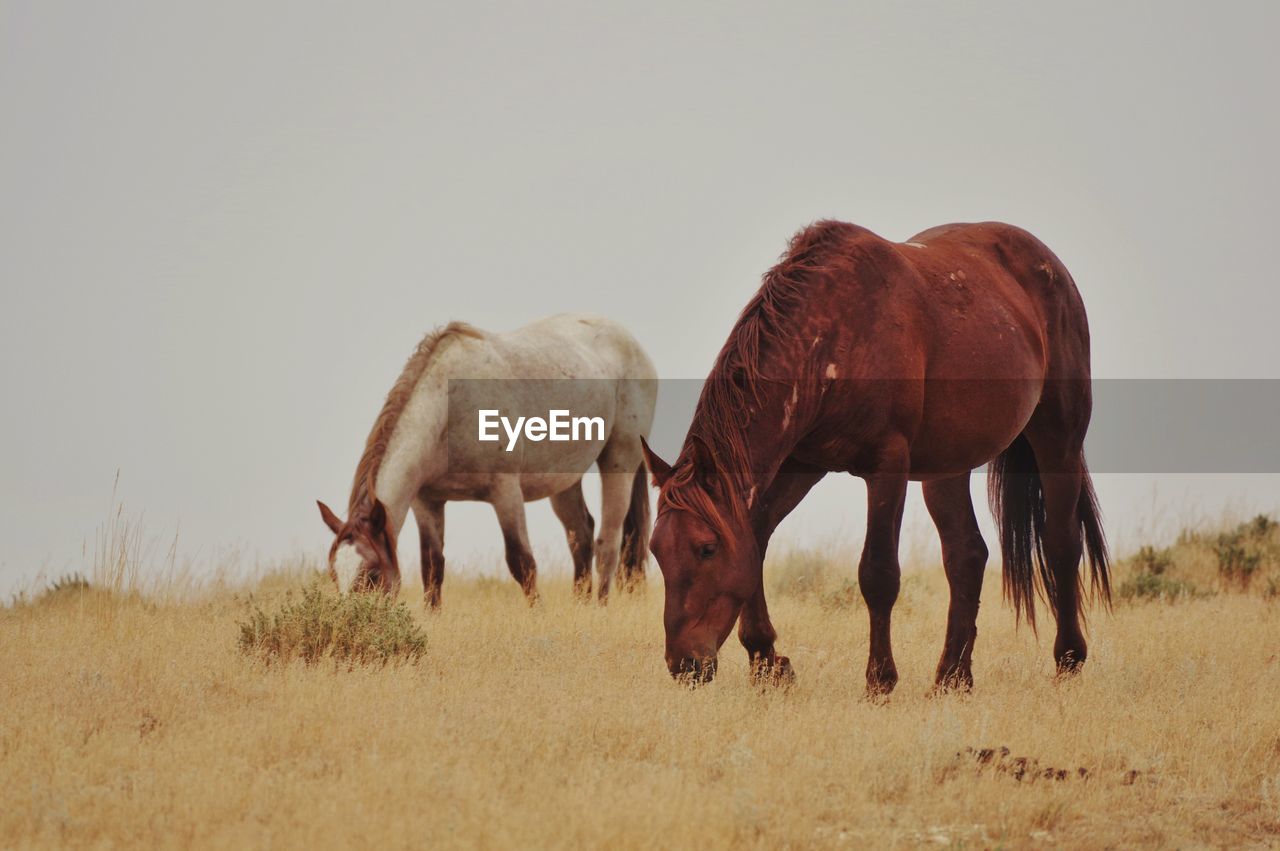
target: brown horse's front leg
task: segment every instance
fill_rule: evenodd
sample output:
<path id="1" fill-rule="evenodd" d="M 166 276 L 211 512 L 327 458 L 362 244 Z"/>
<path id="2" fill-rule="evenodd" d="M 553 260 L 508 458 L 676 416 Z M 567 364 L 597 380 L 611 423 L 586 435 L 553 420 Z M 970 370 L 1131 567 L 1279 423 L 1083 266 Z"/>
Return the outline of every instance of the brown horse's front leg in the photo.
<path id="1" fill-rule="evenodd" d="M 739 617 L 739 638 L 749 657 L 750 671 L 753 683 L 764 685 L 788 685 L 795 681 L 795 673 L 787 656 L 778 656 L 775 651 L 776 632 L 769 618 L 763 582 L 744 606 Z"/>
<path id="2" fill-rule="evenodd" d="M 859 566 L 859 582 L 870 616 L 870 648 L 866 676 L 868 693 L 873 695 L 888 694 L 896 686 L 898 675 L 891 648 L 890 617 L 900 586 L 900 567 L 898 559 L 898 546 L 902 514 L 905 502 L 908 465 L 904 451 L 899 459 L 883 468 L 875 475 L 867 477 L 868 495 L 868 515 L 865 542 Z"/>
<path id="3" fill-rule="evenodd" d="M 753 681 L 760 684 L 789 685 L 795 681 L 795 673 L 787 656 L 778 656 L 775 651 L 776 632 L 770 620 L 762 577 L 759 587 L 743 607 L 739 619 L 739 639 L 748 653 Z M 788 458 L 782 465 L 773 482 L 753 507 L 755 514 L 753 522 L 760 557 L 763 561 L 773 531 L 826 473 Z"/>

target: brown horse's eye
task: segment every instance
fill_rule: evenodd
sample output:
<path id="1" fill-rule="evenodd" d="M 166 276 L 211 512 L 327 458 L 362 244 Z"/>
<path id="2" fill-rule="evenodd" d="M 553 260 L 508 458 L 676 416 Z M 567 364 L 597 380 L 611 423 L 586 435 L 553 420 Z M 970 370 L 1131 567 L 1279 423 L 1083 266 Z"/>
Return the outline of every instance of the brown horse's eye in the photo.
<path id="1" fill-rule="evenodd" d="M 716 553 L 718 548 L 715 542 L 701 544 L 698 549 L 698 555 L 700 559 L 705 560 L 712 558 Z"/>

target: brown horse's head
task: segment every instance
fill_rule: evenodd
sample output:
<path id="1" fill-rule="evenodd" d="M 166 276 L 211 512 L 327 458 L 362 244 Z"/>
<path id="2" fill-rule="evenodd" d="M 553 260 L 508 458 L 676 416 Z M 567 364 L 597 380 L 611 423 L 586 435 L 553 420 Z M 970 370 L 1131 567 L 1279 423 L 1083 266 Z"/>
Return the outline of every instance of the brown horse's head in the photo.
<path id="1" fill-rule="evenodd" d="M 353 510 L 350 518 L 344 522 L 323 502 L 317 501 L 323 520 L 336 536 L 329 553 L 329 573 L 336 583 L 340 593 L 378 590 L 394 595 L 398 592 L 401 580 L 394 542 L 388 528 L 386 512 L 382 503 L 375 499 L 370 507 Z"/>
<path id="2" fill-rule="evenodd" d="M 726 485 L 714 479 L 712 461 L 698 445 L 673 468 L 645 446 L 645 460 L 656 484 L 661 488 L 659 507 L 650 545 L 663 575 L 665 588 L 666 663 L 673 677 L 697 683 L 710 681 L 715 673 L 717 652 L 732 629 L 743 606 L 761 582 L 761 560 L 755 538 L 741 511 L 729 508 L 731 497 L 724 492 Z"/>

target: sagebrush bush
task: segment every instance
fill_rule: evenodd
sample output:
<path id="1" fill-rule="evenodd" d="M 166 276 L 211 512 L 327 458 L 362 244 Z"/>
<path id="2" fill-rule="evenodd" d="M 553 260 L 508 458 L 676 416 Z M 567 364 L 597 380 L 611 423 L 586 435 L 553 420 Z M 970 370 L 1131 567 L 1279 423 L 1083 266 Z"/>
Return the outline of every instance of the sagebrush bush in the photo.
<path id="1" fill-rule="evenodd" d="M 1265 515 L 1258 515 L 1250 521 L 1240 524 L 1233 529 L 1219 534 L 1211 543 L 1217 559 L 1219 572 L 1225 580 L 1247 587 L 1253 579 L 1266 565 L 1275 563 L 1280 555 L 1280 548 L 1275 539 L 1276 521 Z"/>
<path id="2" fill-rule="evenodd" d="M 1170 549 L 1144 546 L 1127 561 L 1131 574 L 1118 585 L 1118 595 L 1122 600 L 1145 599 L 1172 599 L 1197 594 L 1194 584 L 1167 576 L 1174 567 L 1174 556 Z"/>
<path id="3" fill-rule="evenodd" d="M 1171 599 L 1192 596 L 1197 593 L 1195 586 L 1188 582 L 1172 579 L 1159 574 L 1138 573 L 1121 583 L 1118 589 L 1118 596 L 1123 600 L 1140 599 Z"/>
<path id="4" fill-rule="evenodd" d="M 1271 589 L 1280 587 L 1280 524 L 1265 514 L 1223 530 L 1186 529 L 1172 546 L 1161 548 L 1144 546 L 1136 554 L 1117 563 L 1118 593 L 1120 598 L 1129 600 L 1168 599 L 1216 593 L 1260 591 L 1267 598 Z"/>
<path id="5" fill-rule="evenodd" d="M 317 581 L 303 591 L 299 600 L 288 595 L 278 611 L 271 614 L 254 604 L 246 621 L 239 623 L 239 649 L 246 655 L 262 659 L 269 664 L 299 659 L 309 665 L 328 659 L 347 664 L 386 664 L 391 661 L 416 662 L 426 650 L 426 637 L 405 605 L 381 594 L 335 595 Z"/>

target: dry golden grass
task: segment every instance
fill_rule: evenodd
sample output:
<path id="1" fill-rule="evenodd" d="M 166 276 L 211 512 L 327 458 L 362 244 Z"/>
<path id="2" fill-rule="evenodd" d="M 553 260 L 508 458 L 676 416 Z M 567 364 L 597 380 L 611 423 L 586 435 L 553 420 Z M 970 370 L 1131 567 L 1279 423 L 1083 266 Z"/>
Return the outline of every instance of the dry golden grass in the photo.
<path id="1" fill-rule="evenodd" d="M 791 692 L 761 692 L 749 687 L 744 654 L 731 637 L 714 684 L 691 692 L 674 685 L 663 667 L 659 585 L 604 609 L 572 603 L 567 581 L 544 581 L 542 606 L 529 610 L 511 581 L 448 579 L 443 612 L 429 616 L 412 603 L 428 644 L 418 664 L 362 667 L 263 665 L 236 651 L 246 600 L 223 588 L 188 600 L 74 588 L 0 610 L 0 651 L 5 661 L 0 707 L 0 846 L 429 847 L 1032 847 L 1235 846 L 1280 844 L 1280 602 L 1252 592 L 1130 602 L 1092 617 L 1090 662 L 1078 679 L 1053 680 L 1050 636 L 1018 630 L 999 598 L 998 571 L 989 570 L 976 657 L 977 689 L 970 695 L 926 697 L 941 641 L 947 596 L 940 570 L 909 573 L 895 616 L 896 651 L 903 680 L 887 703 L 863 699 L 867 614 L 840 577 L 853 571 L 794 554 L 771 566 L 774 618 L 800 678 Z M 269 605 L 307 578 L 297 573 L 260 583 L 254 598 Z M 975 753 L 995 748 L 989 763 Z"/>

